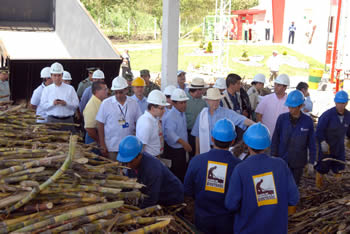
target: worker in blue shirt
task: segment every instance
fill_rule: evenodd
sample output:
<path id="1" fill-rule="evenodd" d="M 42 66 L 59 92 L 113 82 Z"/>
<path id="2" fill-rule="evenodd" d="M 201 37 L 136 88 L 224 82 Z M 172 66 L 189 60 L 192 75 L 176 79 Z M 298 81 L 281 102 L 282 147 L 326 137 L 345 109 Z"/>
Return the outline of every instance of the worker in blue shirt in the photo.
<path id="1" fill-rule="evenodd" d="M 346 110 L 346 106 L 349 100 L 348 95 L 345 91 L 340 91 L 336 93 L 334 100 L 336 106 L 328 110 L 321 115 L 319 119 L 316 131 L 316 137 L 319 144 L 319 154 L 318 161 L 316 167 L 317 172 L 316 175 L 316 186 L 321 188 L 323 183 L 323 176 L 321 175 L 328 173 L 330 169 L 335 173 L 336 177 L 340 177 L 341 174 L 339 172 L 344 169 L 344 164 L 338 162 L 330 161 L 322 161 L 326 158 L 331 158 L 343 161 L 345 162 L 345 149 L 344 144 L 345 136 L 346 134 L 349 139 L 350 135 L 350 131 L 349 127 L 350 123 L 350 112 Z"/>
<path id="2" fill-rule="evenodd" d="M 184 184 L 185 196 L 193 197 L 195 200 L 195 224 L 198 229 L 205 233 L 216 234 L 233 233 L 233 213 L 225 208 L 225 199 L 231 174 L 234 168 L 240 161 L 238 158 L 234 157 L 228 149 L 233 144 L 236 134 L 234 126 L 230 120 L 226 119 L 222 119 L 217 121 L 212 131 L 212 140 L 214 143 L 214 148 L 208 152 L 194 157 L 190 162 L 186 175 Z"/>
<path id="3" fill-rule="evenodd" d="M 188 142 L 187 126 L 185 113 L 186 109 L 186 103 L 189 99 L 187 95 L 183 89 L 177 88 L 173 92 L 171 96 L 173 107 L 163 119 L 164 139 L 165 141 L 163 158 L 171 160 L 171 165 L 170 170 L 183 182 L 185 177 L 187 160 L 186 162 L 186 152 L 190 152 L 193 150 Z"/>
<path id="4" fill-rule="evenodd" d="M 203 109 L 197 117 L 194 126 L 193 126 L 191 134 L 196 137 L 196 155 L 202 153 L 208 152 L 213 144 L 211 141 L 211 137 L 210 133 L 213 128 L 215 123 L 219 120 L 225 118 L 229 119 L 234 125 L 239 127 L 244 130 L 249 126 L 255 122 L 242 115 L 237 113 L 234 111 L 220 106 L 220 100 L 224 97 L 217 88 L 211 88 L 207 90 L 207 95 L 202 98 L 206 99 L 209 107 Z"/>
<path id="5" fill-rule="evenodd" d="M 127 167 L 131 168 L 131 174 L 135 174 L 138 182 L 146 185 L 140 191 L 147 196 L 141 201 L 140 207 L 143 208 L 159 204 L 164 206 L 168 206 L 183 203 L 184 199 L 184 192 L 183 185 L 179 179 L 166 167 L 162 164 L 160 160 L 152 156 L 145 152 L 142 153 L 142 142 L 136 137 L 131 135 L 124 138 L 119 145 L 119 151 L 117 157 L 118 161 L 126 164 Z"/>
<path id="6" fill-rule="evenodd" d="M 271 151 L 272 156 L 280 157 L 286 161 L 292 173 L 297 185 L 299 185 L 303 173 L 304 167 L 307 163 L 308 159 L 308 149 L 309 151 L 309 159 L 308 170 L 309 174 L 313 173 L 316 152 L 316 148 L 313 123 L 312 119 L 301 111 L 304 105 L 305 98 L 302 92 L 298 90 L 290 92 L 285 103 L 289 110 L 289 113 L 284 113 L 279 116 L 277 120 L 275 130 L 272 138 Z"/>
<path id="7" fill-rule="evenodd" d="M 228 190 L 225 200 L 225 205 L 228 210 L 235 212 L 234 219 L 234 233 L 263 233 L 276 234 L 287 233 L 288 229 L 288 211 L 295 212 L 295 207 L 299 199 L 299 193 L 292 174 L 284 160 L 266 155 L 264 152 L 270 145 L 271 141 L 269 131 L 265 125 L 258 123 L 249 127 L 243 136 L 243 141 L 248 147 L 250 156 L 236 166 L 231 176 Z"/>

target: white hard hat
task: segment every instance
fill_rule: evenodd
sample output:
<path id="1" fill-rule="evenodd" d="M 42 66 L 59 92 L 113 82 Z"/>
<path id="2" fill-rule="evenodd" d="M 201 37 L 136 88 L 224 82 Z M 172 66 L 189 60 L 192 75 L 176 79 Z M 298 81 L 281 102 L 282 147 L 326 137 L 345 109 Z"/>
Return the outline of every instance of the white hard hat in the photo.
<path id="1" fill-rule="evenodd" d="M 151 91 L 147 98 L 147 102 L 155 105 L 166 106 L 170 105 L 167 103 L 165 95 L 160 91 L 158 90 L 154 90 L 152 91 Z"/>
<path id="2" fill-rule="evenodd" d="M 213 87 L 214 88 L 222 89 L 226 89 L 227 88 L 226 86 L 226 82 L 225 78 L 218 78 L 215 83 Z"/>
<path id="3" fill-rule="evenodd" d="M 92 75 L 92 79 L 105 79 L 104 73 L 100 70 L 99 69 L 95 71 L 94 71 Z"/>
<path id="4" fill-rule="evenodd" d="M 71 75 L 68 71 L 64 71 L 63 74 L 63 80 L 72 80 Z"/>
<path id="5" fill-rule="evenodd" d="M 172 92 L 171 96 L 171 100 L 176 101 L 185 101 L 189 100 L 189 99 L 186 94 L 185 91 L 179 88 L 177 88 Z"/>
<path id="6" fill-rule="evenodd" d="M 274 82 L 275 83 L 283 85 L 289 86 L 290 83 L 289 76 L 285 74 L 281 74 L 279 75 L 278 75 Z"/>
<path id="7" fill-rule="evenodd" d="M 174 85 L 171 85 L 167 86 L 164 90 L 164 95 L 169 96 L 167 95 L 171 96 L 173 92 L 176 88 Z"/>
<path id="8" fill-rule="evenodd" d="M 60 63 L 56 62 L 52 64 L 50 68 L 50 73 L 53 74 L 63 74 L 64 70 L 62 65 Z"/>
<path id="9" fill-rule="evenodd" d="M 112 85 L 111 90 L 122 90 L 128 87 L 127 81 L 121 76 L 117 76 L 119 77 L 114 78 L 112 82 Z"/>
<path id="10" fill-rule="evenodd" d="M 255 75 L 252 82 L 266 83 L 265 82 L 265 78 L 266 78 L 264 74 L 259 73 Z"/>
<path id="11" fill-rule="evenodd" d="M 44 79 L 45 78 L 50 78 L 51 77 L 50 68 L 51 67 L 46 67 L 42 69 L 40 73 L 40 77 Z"/>

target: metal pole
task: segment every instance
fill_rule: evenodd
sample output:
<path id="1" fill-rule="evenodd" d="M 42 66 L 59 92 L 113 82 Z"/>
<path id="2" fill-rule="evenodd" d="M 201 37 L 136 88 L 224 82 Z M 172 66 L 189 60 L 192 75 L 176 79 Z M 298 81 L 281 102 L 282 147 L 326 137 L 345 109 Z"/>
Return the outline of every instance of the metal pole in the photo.
<path id="1" fill-rule="evenodd" d="M 334 74 L 335 66 L 337 51 L 338 36 L 339 30 L 339 26 L 341 11 L 342 0 L 338 0 L 338 8 L 337 17 L 336 30 L 334 46 L 333 51 L 333 55 L 331 73 L 331 83 L 334 83 Z"/>

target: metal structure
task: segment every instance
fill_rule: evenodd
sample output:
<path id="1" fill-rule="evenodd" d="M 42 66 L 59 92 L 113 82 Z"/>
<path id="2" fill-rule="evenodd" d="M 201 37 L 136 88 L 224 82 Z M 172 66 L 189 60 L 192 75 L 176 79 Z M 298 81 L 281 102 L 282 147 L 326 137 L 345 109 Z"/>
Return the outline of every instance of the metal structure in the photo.
<path id="1" fill-rule="evenodd" d="M 214 39 L 218 41 L 218 49 L 217 56 L 214 57 L 214 72 L 219 73 L 224 73 L 228 72 L 229 68 L 228 64 L 229 62 L 229 47 L 228 43 L 230 39 L 231 28 L 232 28 L 230 20 L 232 16 L 231 15 L 231 0 L 216 0 L 215 21 Z"/>

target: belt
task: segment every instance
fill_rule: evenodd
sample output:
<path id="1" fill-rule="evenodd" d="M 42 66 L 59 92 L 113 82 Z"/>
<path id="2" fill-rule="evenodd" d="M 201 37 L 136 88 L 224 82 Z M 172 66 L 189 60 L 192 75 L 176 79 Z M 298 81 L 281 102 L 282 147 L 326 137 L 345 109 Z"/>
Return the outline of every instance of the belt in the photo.
<path id="1" fill-rule="evenodd" d="M 51 115 L 49 117 L 56 119 L 58 119 L 63 120 L 68 119 L 74 116 L 61 116 L 63 117 L 59 116 L 55 116 Z"/>

